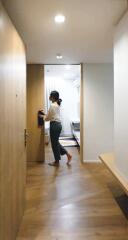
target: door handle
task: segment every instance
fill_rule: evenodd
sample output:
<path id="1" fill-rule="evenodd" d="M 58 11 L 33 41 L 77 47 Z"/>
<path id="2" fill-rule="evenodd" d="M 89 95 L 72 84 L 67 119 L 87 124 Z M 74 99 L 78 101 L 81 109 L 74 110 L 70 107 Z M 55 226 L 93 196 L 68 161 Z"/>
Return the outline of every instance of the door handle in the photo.
<path id="1" fill-rule="evenodd" d="M 28 131 L 27 133 L 27 129 L 24 129 L 24 143 L 26 148 L 27 143 L 27 139 L 29 136 Z"/>

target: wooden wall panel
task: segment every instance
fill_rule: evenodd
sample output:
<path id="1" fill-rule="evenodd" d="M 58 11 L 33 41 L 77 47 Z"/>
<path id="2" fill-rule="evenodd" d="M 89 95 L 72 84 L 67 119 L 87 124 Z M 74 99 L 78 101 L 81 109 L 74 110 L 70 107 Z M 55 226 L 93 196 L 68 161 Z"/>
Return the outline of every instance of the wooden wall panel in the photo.
<path id="1" fill-rule="evenodd" d="M 25 51 L 24 46 L 18 34 L 0 2 L 0 240 L 12 240 L 16 239 L 16 235 L 22 218 L 24 207 L 25 192 L 26 176 L 26 149 L 24 143 L 24 130 L 26 127 L 26 62 Z"/>
<path id="2" fill-rule="evenodd" d="M 27 161 L 30 162 L 32 161 L 37 162 L 43 162 L 44 160 L 44 129 L 38 127 L 37 116 L 38 109 L 39 110 L 44 108 L 44 66 L 41 64 L 28 64 L 27 67 L 27 129 L 29 136 L 27 142 Z"/>

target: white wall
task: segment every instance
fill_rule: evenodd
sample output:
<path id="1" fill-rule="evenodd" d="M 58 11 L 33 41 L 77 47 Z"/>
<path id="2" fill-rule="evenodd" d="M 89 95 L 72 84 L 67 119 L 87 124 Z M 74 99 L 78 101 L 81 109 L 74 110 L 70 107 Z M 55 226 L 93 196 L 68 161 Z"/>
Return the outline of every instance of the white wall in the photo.
<path id="1" fill-rule="evenodd" d="M 64 79 L 61 79 L 61 86 L 60 91 L 59 91 L 63 100 L 61 108 L 61 118 L 62 120 L 63 132 L 61 132 L 65 135 L 72 135 L 71 128 L 71 124 L 72 120 L 80 118 L 78 112 L 78 102 L 79 100 L 77 92 L 77 88 L 73 85 L 73 81 Z"/>
<path id="2" fill-rule="evenodd" d="M 115 126 L 114 135 L 116 162 L 117 166 L 122 175 L 128 180 L 128 12 L 120 22 L 116 28 L 115 34 L 114 51 L 114 89 L 115 93 L 114 100 L 114 122 Z"/>
<path id="3" fill-rule="evenodd" d="M 114 91 L 113 86 L 114 82 L 113 75 L 113 64 L 84 64 L 83 70 L 84 88 L 84 161 L 93 160 L 97 160 L 99 155 L 102 153 L 109 152 L 113 151 L 113 135 L 114 121 L 113 117 L 114 113 Z"/>

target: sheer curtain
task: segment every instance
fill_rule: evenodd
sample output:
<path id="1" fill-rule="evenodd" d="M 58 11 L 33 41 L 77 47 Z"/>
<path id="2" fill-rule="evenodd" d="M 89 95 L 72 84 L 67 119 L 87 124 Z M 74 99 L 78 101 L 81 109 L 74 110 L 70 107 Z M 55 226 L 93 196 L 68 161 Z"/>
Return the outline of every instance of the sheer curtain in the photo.
<path id="1" fill-rule="evenodd" d="M 61 135 L 66 135 L 70 136 L 72 135 L 71 126 L 71 122 L 79 118 L 79 98 L 78 89 L 77 87 L 73 80 L 67 80 L 62 77 L 46 77 L 45 82 L 45 94 L 46 112 L 47 112 L 50 106 L 49 96 L 51 91 L 55 90 L 59 92 L 60 96 L 61 99 L 62 97 L 62 104 L 60 108 L 61 117 L 62 127 L 63 131 L 62 129 Z"/>
<path id="2" fill-rule="evenodd" d="M 45 91 L 46 89 L 45 94 L 45 98 L 46 108 L 47 112 L 50 106 L 50 103 L 49 98 L 51 91 L 55 90 L 59 92 L 60 94 L 61 95 L 61 89 L 62 79 L 58 78 L 51 77 L 47 77 L 45 81 Z M 61 97 L 60 95 L 60 99 Z"/>
<path id="3" fill-rule="evenodd" d="M 50 103 L 49 98 L 51 91 L 55 90 L 59 92 L 60 96 L 60 98 L 62 98 L 63 84 L 63 79 L 59 77 L 58 78 L 56 77 L 46 77 L 45 82 L 45 102 L 46 106 L 45 107 L 45 111 L 47 112 L 50 106 L 51 102 Z M 60 110 L 61 115 L 61 119 L 63 128 L 61 135 L 64 134 L 64 123 L 66 119 L 65 120 L 65 115 L 63 113 L 63 108 L 61 105 L 61 112 Z"/>

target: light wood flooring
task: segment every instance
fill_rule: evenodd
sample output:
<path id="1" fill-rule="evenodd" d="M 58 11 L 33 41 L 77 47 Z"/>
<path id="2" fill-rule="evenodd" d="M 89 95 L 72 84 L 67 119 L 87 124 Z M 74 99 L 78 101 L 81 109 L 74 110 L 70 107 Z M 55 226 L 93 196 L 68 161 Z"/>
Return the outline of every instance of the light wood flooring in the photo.
<path id="1" fill-rule="evenodd" d="M 81 164 L 79 160 L 79 156 L 77 148 L 69 148 L 73 155 L 72 167 L 67 167 L 65 158 L 64 156 L 59 168 L 50 167 L 47 163 L 54 159 L 50 150 L 47 146 L 46 153 L 46 164 L 33 164 L 28 167 L 27 185 L 26 194 L 26 207 L 25 212 L 17 240 L 93 240 L 128 240 L 128 222 L 114 198 L 119 196 L 123 193 L 120 187 L 114 178 L 104 166 L 102 163 L 95 163 Z"/>

